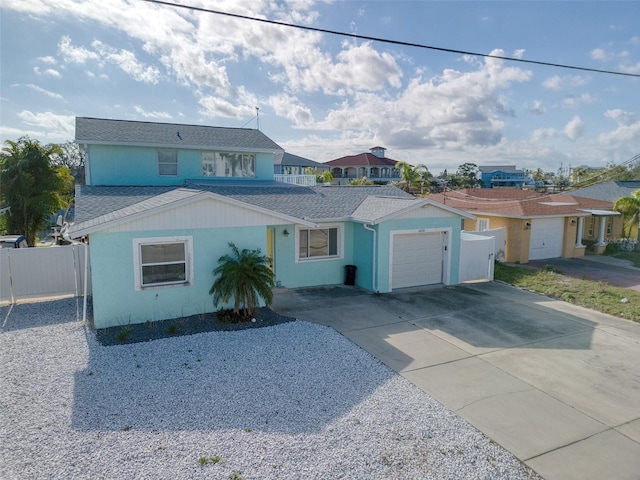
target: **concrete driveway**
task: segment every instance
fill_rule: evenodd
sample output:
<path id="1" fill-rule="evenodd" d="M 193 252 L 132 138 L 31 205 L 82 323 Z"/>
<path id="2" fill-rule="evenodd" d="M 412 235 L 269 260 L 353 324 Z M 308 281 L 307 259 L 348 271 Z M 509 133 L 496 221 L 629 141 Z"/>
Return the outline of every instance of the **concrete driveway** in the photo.
<path id="1" fill-rule="evenodd" d="M 376 296 L 352 287 L 334 287 L 288 290 L 276 293 L 272 308 L 283 314 L 333 327 L 513 453 L 547 480 L 640 479 L 640 325 L 498 283 L 485 283 L 450 287 L 438 286 L 402 291 Z"/>

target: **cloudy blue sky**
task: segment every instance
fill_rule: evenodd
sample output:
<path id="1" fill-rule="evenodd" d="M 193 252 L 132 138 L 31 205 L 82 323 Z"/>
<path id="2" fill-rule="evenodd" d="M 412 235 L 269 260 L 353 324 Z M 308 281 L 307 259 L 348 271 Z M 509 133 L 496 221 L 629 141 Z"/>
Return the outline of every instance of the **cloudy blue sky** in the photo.
<path id="1" fill-rule="evenodd" d="M 385 146 L 389 158 L 426 164 L 434 174 L 464 163 L 515 165 L 522 168 L 556 171 L 561 166 L 618 164 L 640 152 L 640 78 L 611 75 L 505 61 L 360 40 L 191 11 L 134 0 L 3 0 L 1 4 L 1 50 L 0 136 L 2 140 L 28 135 L 45 143 L 73 140 L 75 116 L 256 128 L 256 106 L 260 114 L 260 128 L 288 151 L 320 162 Z M 640 74 L 640 2 L 580 1 L 560 2 L 485 2 L 381 1 L 175 0 L 184 4 L 308 26 L 452 49 Z"/>

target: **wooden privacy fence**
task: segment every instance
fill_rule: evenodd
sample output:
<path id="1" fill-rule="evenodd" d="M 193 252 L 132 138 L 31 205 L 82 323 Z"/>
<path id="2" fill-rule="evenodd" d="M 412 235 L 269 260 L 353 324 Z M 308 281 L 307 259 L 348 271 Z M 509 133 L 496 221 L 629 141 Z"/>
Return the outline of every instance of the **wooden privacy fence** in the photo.
<path id="1" fill-rule="evenodd" d="M 90 273 L 85 268 L 85 257 L 88 261 L 88 246 L 84 244 L 74 244 L 63 246 L 19 249 L 0 249 L 0 302 L 16 303 L 18 300 L 67 295 L 79 296 L 84 294 L 85 279 L 87 273 L 87 294 L 91 293 Z"/>

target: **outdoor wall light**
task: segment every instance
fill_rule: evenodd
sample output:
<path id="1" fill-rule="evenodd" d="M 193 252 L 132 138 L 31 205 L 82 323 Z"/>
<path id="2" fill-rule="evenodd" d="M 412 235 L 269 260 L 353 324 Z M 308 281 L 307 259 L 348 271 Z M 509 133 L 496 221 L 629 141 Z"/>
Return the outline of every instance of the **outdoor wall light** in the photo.
<path id="1" fill-rule="evenodd" d="M 530 229 L 531 227 L 531 222 L 525 222 L 524 227 L 526 229 Z"/>
<path id="2" fill-rule="evenodd" d="M 286 228 L 283 232 L 283 234 L 286 238 L 287 237 L 289 236 L 289 232 Z"/>
<path id="3" fill-rule="evenodd" d="M 575 219 L 571 219 L 570 223 L 572 224 L 570 225 L 575 225 L 577 224 L 577 220 Z"/>

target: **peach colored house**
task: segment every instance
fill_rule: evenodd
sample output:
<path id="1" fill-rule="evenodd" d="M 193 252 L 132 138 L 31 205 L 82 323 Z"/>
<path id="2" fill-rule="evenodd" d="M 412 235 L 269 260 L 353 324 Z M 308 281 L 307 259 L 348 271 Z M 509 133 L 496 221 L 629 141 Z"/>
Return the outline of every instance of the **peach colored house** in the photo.
<path id="1" fill-rule="evenodd" d="M 581 197 L 569 194 L 547 194 L 517 189 L 496 188 L 492 189 L 466 189 L 431 195 L 432 199 L 452 207 L 472 214 L 476 220 L 464 219 L 464 231 L 480 231 L 505 227 L 506 233 L 504 259 L 508 262 L 526 263 L 531 260 L 561 257 L 569 258 L 584 256 L 588 249 L 589 253 L 602 254 L 606 246 L 605 238 L 615 237 L 617 231 L 622 229 L 620 215 L 611 209 L 611 202 Z"/>

